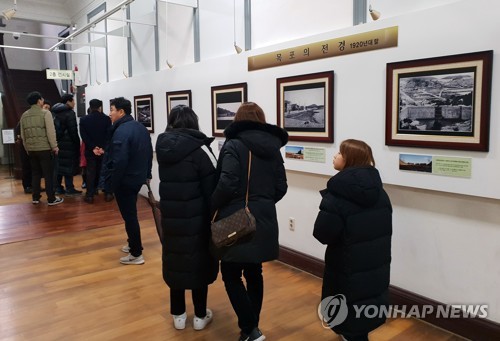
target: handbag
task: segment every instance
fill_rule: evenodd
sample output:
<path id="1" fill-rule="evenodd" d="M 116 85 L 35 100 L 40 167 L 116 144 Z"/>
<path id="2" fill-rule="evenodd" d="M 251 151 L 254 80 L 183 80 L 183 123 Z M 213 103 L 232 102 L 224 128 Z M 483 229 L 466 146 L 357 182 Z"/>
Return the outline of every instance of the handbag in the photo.
<path id="1" fill-rule="evenodd" d="M 230 246 L 239 241 L 245 240 L 251 237 L 256 230 L 256 222 L 255 218 L 250 211 L 248 207 L 249 185 L 251 166 L 251 151 L 249 151 L 249 157 L 247 177 L 247 186 L 245 202 L 245 207 L 238 210 L 229 216 L 216 221 L 215 220 L 218 213 L 218 209 L 215 213 L 211 222 L 211 228 L 212 240 L 215 246 L 218 248 L 225 246 Z"/>

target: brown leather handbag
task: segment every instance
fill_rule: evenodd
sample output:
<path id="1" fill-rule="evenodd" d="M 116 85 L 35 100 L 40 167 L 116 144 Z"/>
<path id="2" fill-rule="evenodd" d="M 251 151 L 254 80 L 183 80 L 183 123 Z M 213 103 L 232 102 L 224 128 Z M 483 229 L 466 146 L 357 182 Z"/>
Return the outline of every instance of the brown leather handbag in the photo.
<path id="1" fill-rule="evenodd" d="M 212 241 L 217 248 L 230 246 L 243 239 L 248 239 L 256 230 L 256 222 L 255 218 L 250 211 L 248 207 L 249 185 L 251 166 L 251 151 L 249 151 L 248 173 L 247 178 L 247 186 L 245 203 L 245 207 L 222 219 L 215 221 L 218 211 L 216 211 L 212 219 L 211 225 Z"/>

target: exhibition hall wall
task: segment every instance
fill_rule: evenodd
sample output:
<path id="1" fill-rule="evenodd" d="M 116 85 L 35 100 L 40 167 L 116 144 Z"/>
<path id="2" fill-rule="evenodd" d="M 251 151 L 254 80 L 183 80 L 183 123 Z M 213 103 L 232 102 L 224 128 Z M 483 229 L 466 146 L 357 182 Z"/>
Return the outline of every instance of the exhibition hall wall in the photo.
<path id="1" fill-rule="evenodd" d="M 335 175 L 331 161 L 342 140 L 350 138 L 362 139 L 372 146 L 377 165 L 393 205 L 393 238 L 391 284 L 437 301 L 450 304 L 489 304 L 489 320 L 500 322 L 500 273 L 498 269 L 500 230 L 500 182 L 497 174 L 500 167 L 499 133 L 499 104 L 500 69 L 497 65 L 500 41 L 494 38 L 500 31 L 500 23 L 497 18 L 500 4 L 490 0 L 443 1 L 439 6 L 384 18 L 353 27 L 337 28 L 323 33 L 267 45 L 238 54 L 216 56 L 196 62 L 87 87 L 86 99 L 99 98 L 106 104 L 112 97 L 123 96 L 131 100 L 136 96 L 153 94 L 154 132 L 151 136 L 154 144 L 158 136 L 166 127 L 166 91 L 191 90 L 193 108 L 200 118 L 201 131 L 212 135 L 211 87 L 244 82 L 248 84 L 248 100 L 257 102 L 264 110 L 270 123 L 277 123 L 276 78 L 326 71 L 334 72 L 333 116 L 334 143 L 295 142 L 289 144 L 324 149 L 326 157 L 324 163 L 285 159 L 289 190 L 278 206 L 281 245 L 322 260 L 325 248 L 313 238 L 312 231 L 320 200 L 319 190 L 323 189 L 330 176 Z M 385 142 L 386 102 L 386 63 L 461 54 L 493 49 L 493 71 L 491 89 L 491 116 L 489 124 L 489 150 L 481 152 L 458 150 L 387 146 Z M 398 26 L 398 46 L 248 72 L 247 58 L 274 51 L 394 26 Z M 399 158 L 401 153 L 471 158 L 471 177 L 456 177 L 399 170 Z M 155 161 L 152 184 L 156 195 L 159 182 Z M 295 218 L 295 231 L 289 231 L 289 217 Z M 218 154 L 218 143 L 223 138 L 218 138 L 211 146 Z M 258 20 L 273 20 L 271 15 Z"/>

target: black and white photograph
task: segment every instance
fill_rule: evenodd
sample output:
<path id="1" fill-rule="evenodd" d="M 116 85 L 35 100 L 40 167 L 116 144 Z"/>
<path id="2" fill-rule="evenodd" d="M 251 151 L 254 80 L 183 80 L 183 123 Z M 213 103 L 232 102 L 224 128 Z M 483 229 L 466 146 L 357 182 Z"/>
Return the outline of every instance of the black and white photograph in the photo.
<path id="1" fill-rule="evenodd" d="M 473 108 L 474 94 L 474 85 L 475 73 L 473 69 L 468 72 L 458 71 L 454 73 L 448 72 L 441 74 L 426 73 L 399 78 L 399 133 L 407 131 L 414 133 L 424 133 L 428 134 L 437 133 L 455 135 L 464 135 L 471 136 L 474 114 Z"/>
<path id="2" fill-rule="evenodd" d="M 183 105 L 187 106 L 191 108 L 192 106 L 191 90 L 185 90 L 181 91 L 166 92 L 167 113 L 167 117 L 171 110 L 175 107 L 179 105 Z"/>
<path id="3" fill-rule="evenodd" d="M 290 140 L 301 141 L 333 142 L 333 72 L 324 72 L 321 73 L 290 77 L 277 79 L 278 105 L 278 125 L 285 129 L 289 134 Z"/>
<path id="4" fill-rule="evenodd" d="M 452 149 L 464 150 L 487 151 L 489 143 L 489 127 L 492 65 L 493 55 L 492 51 L 471 53 L 391 63 L 387 63 L 386 124 L 386 145 Z"/>
<path id="5" fill-rule="evenodd" d="M 216 86 L 212 87 L 212 121 L 213 135 L 222 137 L 224 129 L 232 122 L 239 107 L 242 103 L 247 101 L 247 83 L 239 83 L 235 84 L 220 86 Z"/>
<path id="6" fill-rule="evenodd" d="M 141 123 L 147 128 L 150 133 L 154 133 L 153 114 L 153 95 L 144 95 L 140 96 L 134 96 L 134 110 L 137 121 Z"/>

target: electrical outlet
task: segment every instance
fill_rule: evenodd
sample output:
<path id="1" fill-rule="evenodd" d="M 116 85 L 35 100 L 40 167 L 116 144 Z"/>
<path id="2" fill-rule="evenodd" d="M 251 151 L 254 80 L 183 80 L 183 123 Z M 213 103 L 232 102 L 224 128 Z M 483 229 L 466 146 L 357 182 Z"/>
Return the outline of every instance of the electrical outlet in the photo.
<path id="1" fill-rule="evenodd" d="M 289 219 L 289 228 L 291 231 L 295 231 L 295 218 L 291 217 Z"/>

